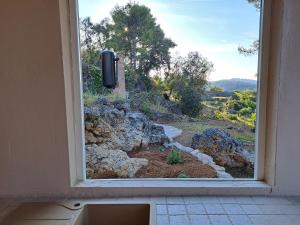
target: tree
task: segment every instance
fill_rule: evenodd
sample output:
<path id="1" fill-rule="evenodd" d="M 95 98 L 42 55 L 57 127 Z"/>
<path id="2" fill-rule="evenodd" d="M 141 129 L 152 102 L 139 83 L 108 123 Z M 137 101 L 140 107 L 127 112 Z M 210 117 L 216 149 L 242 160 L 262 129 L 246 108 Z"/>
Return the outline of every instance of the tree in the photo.
<path id="1" fill-rule="evenodd" d="M 254 5 L 255 7 L 256 8 L 258 9 L 256 10 L 260 10 L 261 8 L 261 0 L 247 0 L 249 3 Z"/>
<path id="2" fill-rule="evenodd" d="M 89 64 L 93 64 L 97 63 L 97 59 L 99 54 L 97 54 L 97 50 L 94 42 L 95 38 L 94 25 L 91 21 L 89 16 L 85 18 L 80 20 L 80 34 L 81 54 L 81 58 L 83 62 Z"/>
<path id="3" fill-rule="evenodd" d="M 257 54 L 259 50 L 260 44 L 259 40 L 255 40 L 248 49 L 242 46 L 239 46 L 238 49 L 239 53 L 245 56 L 257 55 L 255 54 Z M 251 4 L 253 4 L 255 8 L 259 11 L 261 10 L 261 0 L 245 0 Z"/>
<path id="4" fill-rule="evenodd" d="M 256 54 L 258 53 L 260 44 L 258 43 L 260 43 L 259 40 L 255 40 L 251 45 L 249 48 L 246 48 L 242 46 L 239 46 L 238 49 L 239 53 L 245 56 L 257 55 Z"/>
<path id="5" fill-rule="evenodd" d="M 246 0 L 251 4 L 253 4 L 259 11 L 261 8 L 261 0 Z"/>
<path id="6" fill-rule="evenodd" d="M 213 69 L 213 64 L 204 57 L 197 52 L 191 52 L 185 57 L 178 57 L 174 59 L 170 69 L 166 72 L 165 76 L 166 83 L 171 95 L 173 91 L 177 92 L 182 88 L 189 86 L 195 89 L 195 90 L 204 91 L 204 87 L 208 84 L 207 83 L 208 76 Z"/>
<path id="7" fill-rule="evenodd" d="M 129 60 L 130 67 L 135 71 L 138 77 L 141 73 L 147 77 L 152 69 L 158 69 L 163 65 L 168 64 L 170 60 L 170 55 L 169 50 L 176 46 L 174 42 L 167 38 L 166 38 L 164 33 L 160 26 L 156 24 L 156 21 L 148 7 L 134 3 L 129 3 L 124 6 L 116 6 L 110 15 L 112 16 L 111 35 L 110 40 L 108 45 L 114 49 L 115 51 L 123 53 Z"/>
<path id="8" fill-rule="evenodd" d="M 105 18 L 99 23 L 92 26 L 94 37 L 95 35 L 95 44 L 98 49 L 104 49 L 106 48 L 106 44 L 109 39 L 110 36 L 111 26 L 108 18 Z"/>
<path id="9" fill-rule="evenodd" d="M 86 49 L 91 50 L 93 46 L 93 32 L 94 34 L 93 28 L 93 24 L 91 21 L 90 17 L 87 17 L 83 19 L 80 19 L 80 29 L 81 39 L 80 37 L 81 43 L 81 47 Z"/>
<path id="10" fill-rule="evenodd" d="M 187 57 L 179 57 L 175 59 L 169 70 L 166 74 L 165 80 L 167 88 L 169 89 L 169 99 L 171 95 L 180 102 L 181 108 L 184 113 L 191 116 L 197 116 L 201 109 L 201 101 L 204 94 L 205 90 L 207 84 L 208 76 L 213 69 L 213 64 L 206 59 L 197 52 L 190 52 Z"/>
<path id="11" fill-rule="evenodd" d="M 131 81 L 135 83 L 134 85 L 127 85 L 128 87 L 139 86 L 147 87 L 151 84 L 149 75 L 152 70 L 159 70 L 163 67 L 168 67 L 171 59 L 170 53 L 170 49 L 177 45 L 170 39 L 165 37 L 164 33 L 160 26 L 158 25 L 149 8 L 145 6 L 130 2 L 124 6 L 116 6 L 111 13 L 111 20 L 107 18 L 103 20 L 99 23 L 93 24 L 88 16 L 80 21 L 81 35 L 81 52 L 82 60 L 88 64 L 99 64 L 99 54 L 102 49 L 114 49 L 115 52 L 123 54 L 125 57 L 126 71 Z"/>

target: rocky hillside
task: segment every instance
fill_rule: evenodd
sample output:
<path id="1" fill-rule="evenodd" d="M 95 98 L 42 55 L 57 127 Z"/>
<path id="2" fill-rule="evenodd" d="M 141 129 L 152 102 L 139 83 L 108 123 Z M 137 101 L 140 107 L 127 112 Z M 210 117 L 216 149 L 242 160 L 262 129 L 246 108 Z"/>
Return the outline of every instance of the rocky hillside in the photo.
<path id="1" fill-rule="evenodd" d="M 137 148 L 151 144 L 162 144 L 168 141 L 168 139 L 164 132 L 163 127 L 155 124 L 148 119 L 144 114 L 137 112 L 129 112 L 130 108 L 129 103 L 122 101 L 110 101 L 104 98 L 105 99 L 98 99 L 94 105 L 90 107 L 85 107 L 84 111 L 85 123 L 86 149 L 87 175 L 90 178 L 103 178 L 103 176 L 116 177 L 134 177 L 135 173 L 143 166 L 147 165 L 147 160 L 139 158 L 129 158 L 127 152 L 131 151 Z"/>

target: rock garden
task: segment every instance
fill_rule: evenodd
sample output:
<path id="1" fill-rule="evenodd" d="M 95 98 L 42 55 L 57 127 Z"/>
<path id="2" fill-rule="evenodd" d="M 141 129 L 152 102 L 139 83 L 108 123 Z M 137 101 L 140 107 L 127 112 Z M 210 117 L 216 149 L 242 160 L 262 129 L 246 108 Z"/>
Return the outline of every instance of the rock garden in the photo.
<path id="1" fill-rule="evenodd" d="M 167 113 L 154 121 L 150 120 L 148 116 L 138 111 L 133 111 L 131 101 L 119 100 L 111 100 L 108 98 L 96 98 L 93 103 L 84 107 L 86 154 L 87 177 L 93 179 L 126 178 L 217 178 L 250 177 L 253 170 L 253 154 L 244 146 L 242 142 L 234 138 L 227 132 L 223 129 L 213 128 L 207 128 L 203 132 L 190 135 L 190 142 L 185 142 L 180 140 L 184 134 L 183 130 L 166 123 L 165 116 Z M 191 121 L 191 118 L 186 118 L 177 114 L 170 114 L 167 121 Z"/>

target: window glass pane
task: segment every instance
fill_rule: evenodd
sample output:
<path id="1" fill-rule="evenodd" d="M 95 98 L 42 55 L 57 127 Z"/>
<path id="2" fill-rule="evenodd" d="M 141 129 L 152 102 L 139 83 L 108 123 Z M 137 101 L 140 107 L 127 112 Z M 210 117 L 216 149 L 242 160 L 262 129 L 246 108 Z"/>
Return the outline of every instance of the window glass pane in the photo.
<path id="1" fill-rule="evenodd" d="M 137 1 L 115 0 L 79 0 L 80 36 L 83 88 L 87 177 L 92 179 L 119 178 L 253 178 L 254 174 L 256 111 L 260 12 L 261 5 L 259 0 L 141 0 Z"/>

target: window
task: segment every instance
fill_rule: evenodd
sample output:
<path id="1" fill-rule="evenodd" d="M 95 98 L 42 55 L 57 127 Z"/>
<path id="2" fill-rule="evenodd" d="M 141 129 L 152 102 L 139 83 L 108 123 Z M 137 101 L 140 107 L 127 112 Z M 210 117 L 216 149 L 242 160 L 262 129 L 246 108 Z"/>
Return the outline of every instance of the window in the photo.
<path id="1" fill-rule="evenodd" d="M 218 0 L 220 1 L 189 1 L 189 5 L 181 1 L 140 1 L 136 3 L 124 1 L 118 5 L 116 1 L 100 1 L 92 3 L 79 0 L 80 38 L 80 53 L 82 76 L 84 126 L 85 140 L 84 157 L 87 179 L 136 178 L 179 178 L 189 180 L 195 178 L 251 178 L 260 179 L 259 167 L 263 156 L 263 139 L 258 133 L 263 128 L 264 118 L 264 107 L 256 107 L 263 104 L 265 95 L 260 91 L 258 83 L 263 82 L 258 62 L 264 59 L 259 57 L 261 44 L 259 40 L 261 1 L 254 2 Z M 101 53 L 106 49 L 112 50 L 118 60 L 116 66 L 118 73 L 118 81 L 117 88 L 113 90 L 105 88 L 102 83 Z"/>

